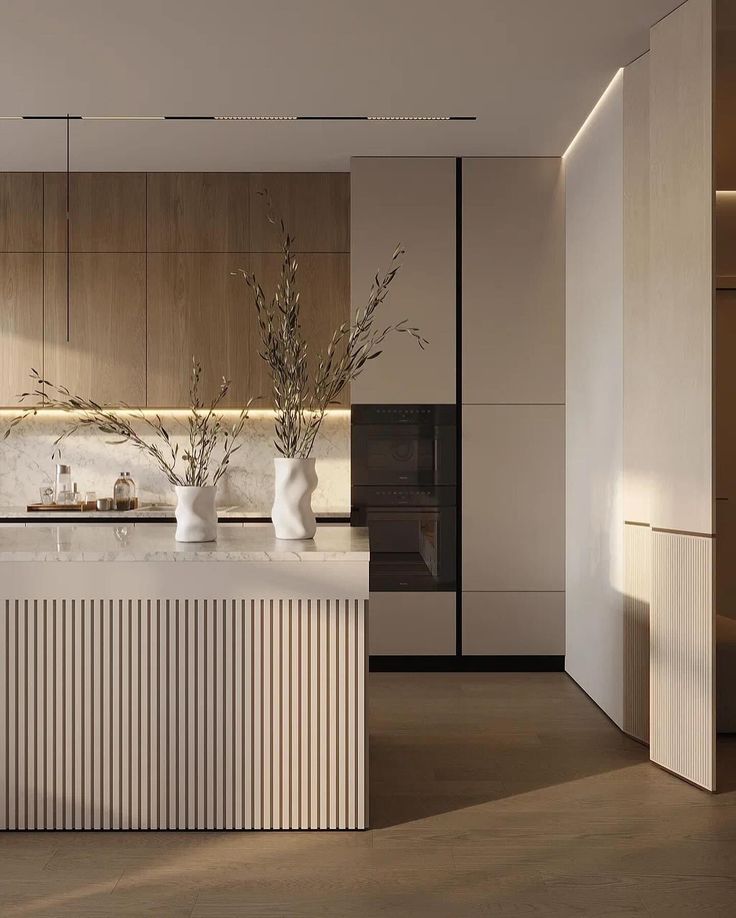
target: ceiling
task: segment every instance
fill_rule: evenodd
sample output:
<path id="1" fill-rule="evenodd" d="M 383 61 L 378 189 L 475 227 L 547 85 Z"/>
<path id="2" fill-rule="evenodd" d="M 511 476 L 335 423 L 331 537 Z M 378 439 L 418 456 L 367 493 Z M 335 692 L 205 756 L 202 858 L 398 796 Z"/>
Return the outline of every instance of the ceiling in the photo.
<path id="1" fill-rule="evenodd" d="M 476 122 L 74 122 L 71 127 L 72 168 L 299 170 L 347 170 L 351 155 L 560 155 L 617 69 L 648 49 L 648 27 L 678 5 L 679 0 L 180 0 L 0 0 L 0 114 L 156 115 L 160 114 L 477 115 Z M 65 144 L 63 123 L 0 122 L 0 168 L 63 168 Z"/>

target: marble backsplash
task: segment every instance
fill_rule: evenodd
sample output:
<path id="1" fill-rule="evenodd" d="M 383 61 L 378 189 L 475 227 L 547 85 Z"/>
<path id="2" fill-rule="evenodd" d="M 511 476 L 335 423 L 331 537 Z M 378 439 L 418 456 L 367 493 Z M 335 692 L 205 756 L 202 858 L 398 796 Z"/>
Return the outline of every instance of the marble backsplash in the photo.
<path id="1" fill-rule="evenodd" d="M 110 443 L 112 438 L 94 431 L 83 431 L 61 443 L 62 461 L 72 467 L 72 477 L 81 492 L 95 491 L 98 497 L 111 496 L 114 482 L 121 471 L 129 471 L 137 483 L 140 502 L 174 504 L 173 493 L 166 479 L 154 464 L 130 445 Z M 1 439 L 11 418 L 0 416 L 0 507 L 19 507 L 39 500 L 39 487 L 53 482 L 56 458 L 52 458 L 55 440 L 63 429 L 64 417 L 56 413 L 29 418 L 14 428 L 7 439 Z M 247 421 L 241 448 L 232 457 L 229 469 L 218 485 L 218 506 L 240 506 L 246 511 L 269 513 L 273 494 L 273 456 L 277 455 L 273 442 L 273 417 L 255 413 Z M 350 505 L 350 415 L 346 410 L 326 416 L 314 447 L 319 483 L 313 497 L 313 506 L 316 512 L 347 511 Z M 181 427 L 181 418 L 160 412 L 171 434 Z"/>

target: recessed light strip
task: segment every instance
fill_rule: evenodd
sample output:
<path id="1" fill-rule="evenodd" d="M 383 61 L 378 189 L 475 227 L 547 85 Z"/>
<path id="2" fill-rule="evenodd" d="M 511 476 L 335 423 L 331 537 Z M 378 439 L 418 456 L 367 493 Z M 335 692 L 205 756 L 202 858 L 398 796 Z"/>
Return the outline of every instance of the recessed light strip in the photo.
<path id="1" fill-rule="evenodd" d="M 456 115 L 307 115 L 251 114 L 233 115 L 64 115 L 0 115 L 0 120 L 65 120 L 102 121 L 241 121 L 264 122 L 289 121 L 358 121 L 411 122 L 466 121 L 476 121 L 478 116 Z"/>
<path id="2" fill-rule="evenodd" d="M 623 68 L 619 68 L 616 72 L 591 110 L 570 142 L 563 154 L 563 158 L 567 155 L 592 119 L 608 94 L 618 79 L 623 73 Z"/>

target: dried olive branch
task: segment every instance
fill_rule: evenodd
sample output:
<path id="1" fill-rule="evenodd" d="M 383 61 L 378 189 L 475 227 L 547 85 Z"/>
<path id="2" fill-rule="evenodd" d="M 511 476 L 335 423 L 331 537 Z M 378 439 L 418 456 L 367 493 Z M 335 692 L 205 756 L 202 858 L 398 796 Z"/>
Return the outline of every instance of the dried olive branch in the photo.
<path id="1" fill-rule="evenodd" d="M 310 382 L 307 361 L 308 348 L 301 331 L 299 294 L 296 290 L 297 262 L 292 253 L 294 240 L 285 227 L 284 220 L 275 218 L 268 192 L 258 192 L 266 198 L 268 220 L 280 226 L 282 241 L 282 261 L 280 277 L 270 304 L 256 276 L 241 269 L 231 273 L 241 275 L 252 292 L 258 323 L 260 339 L 259 355 L 268 365 L 272 381 L 275 418 L 276 450 L 285 457 L 309 457 L 328 407 L 335 402 L 348 384 L 360 375 L 368 361 L 381 356 L 383 342 L 393 334 L 409 334 L 423 350 L 427 342 L 418 329 L 404 320 L 377 328 L 378 312 L 400 267 L 404 251 L 399 245 L 394 252 L 389 270 L 382 274 L 377 273 L 372 283 L 367 306 L 356 311 L 354 323 L 345 322 L 335 330 L 324 354 L 318 354 L 314 378 Z"/>
<path id="2" fill-rule="evenodd" d="M 180 456 L 178 443 L 174 443 L 159 414 L 149 417 L 140 410 L 122 404 L 125 413 L 105 408 L 95 401 L 71 393 L 67 387 L 49 382 L 34 368 L 29 374 L 34 383 L 31 391 L 20 394 L 19 402 L 35 397 L 41 400 L 41 408 L 52 408 L 73 414 L 73 418 L 54 442 L 56 446 L 79 430 L 94 429 L 117 438 L 114 443 L 128 443 L 153 460 L 172 486 L 205 486 L 210 483 L 210 468 L 215 447 L 222 442 L 222 455 L 212 474 L 211 484 L 216 485 L 229 466 L 231 457 L 240 447 L 239 439 L 247 419 L 251 402 L 241 411 L 232 426 L 224 424 L 218 408 L 230 389 L 230 382 L 223 378 L 218 393 L 206 408 L 199 395 L 202 366 L 194 359 L 190 380 L 190 410 L 187 416 L 189 446 Z M 4 434 L 4 439 L 10 435 L 14 427 L 39 411 L 39 406 L 26 409 L 13 418 Z M 133 420 L 155 437 L 152 443 L 148 441 L 134 428 Z M 178 462 L 183 462 L 185 470 L 181 474 L 177 468 Z"/>

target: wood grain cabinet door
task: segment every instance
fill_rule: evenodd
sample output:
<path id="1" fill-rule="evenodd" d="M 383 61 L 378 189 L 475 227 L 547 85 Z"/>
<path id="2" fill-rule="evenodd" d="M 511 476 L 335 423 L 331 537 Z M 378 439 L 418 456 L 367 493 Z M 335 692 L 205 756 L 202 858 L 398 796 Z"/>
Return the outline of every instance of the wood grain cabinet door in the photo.
<path id="1" fill-rule="evenodd" d="M 19 172 L 0 173 L 0 252 L 42 252 L 43 234 L 43 178 L 41 173 Z"/>
<path id="2" fill-rule="evenodd" d="M 239 268 L 249 269 L 249 255 L 234 253 L 157 253 L 148 256 L 148 321 L 147 344 L 148 370 L 148 404 L 153 407 L 186 407 L 189 403 L 188 389 L 193 355 L 204 366 L 201 393 L 207 401 L 214 395 L 223 376 L 231 379 L 232 387 L 225 404 L 232 407 L 244 406 L 249 398 L 250 328 L 252 310 L 249 291 L 242 278 L 231 274 Z"/>
<path id="3" fill-rule="evenodd" d="M 72 253 L 70 261 L 69 311 L 67 315 L 66 256 L 60 252 L 45 255 L 44 365 L 46 377 L 55 383 L 64 385 L 73 392 L 109 405 L 144 406 L 146 399 L 145 329 L 146 323 L 146 292 L 145 255 L 128 253 L 112 254 Z"/>
<path id="4" fill-rule="evenodd" d="M 282 237 L 279 225 L 269 222 L 267 200 L 262 192 L 267 191 L 272 203 L 273 215 L 283 220 L 294 241 L 294 252 L 309 252 L 347 253 L 350 249 L 350 173 L 254 173 L 250 175 L 251 183 L 250 233 L 252 252 L 281 252 Z"/>
<path id="5" fill-rule="evenodd" d="M 71 173 L 69 189 L 69 207 L 70 219 L 69 244 L 71 252 L 88 253 L 142 253 L 146 251 L 146 175 L 142 173 L 100 173 Z M 62 173 L 47 173 L 44 177 L 44 246 L 46 252 L 65 252 L 67 247 L 66 226 L 66 175 Z"/>
<path id="6" fill-rule="evenodd" d="M 310 379 L 313 381 L 318 355 L 325 353 L 334 331 L 350 318 L 350 254 L 319 253 L 298 255 L 297 281 L 300 298 L 300 316 L 302 331 L 307 344 Z M 250 348 L 251 360 L 250 391 L 259 398 L 256 406 L 271 408 L 272 386 L 268 368 L 258 355 L 260 344 L 258 324 L 254 317 L 251 326 L 251 339 Z M 281 256 L 274 254 L 251 255 L 251 269 L 263 287 L 267 300 L 271 300 L 281 270 Z M 252 314 L 254 307 L 250 290 L 243 285 L 247 304 Z M 335 407 L 348 405 L 350 400 L 347 388 Z"/>
<path id="7" fill-rule="evenodd" d="M 248 173 L 148 173 L 148 252 L 157 252 L 249 252 L 250 177 Z"/>
<path id="8" fill-rule="evenodd" d="M 17 406 L 18 395 L 29 388 L 29 372 L 32 367 L 43 371 L 42 329 L 43 321 L 43 254 L 1 253 L 0 258 L 0 406 Z"/>

